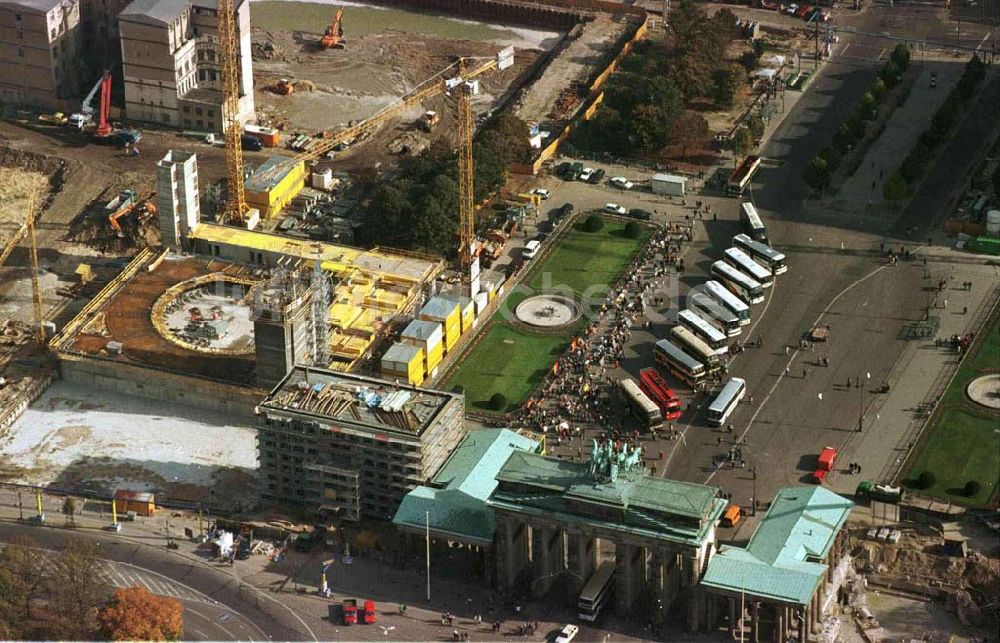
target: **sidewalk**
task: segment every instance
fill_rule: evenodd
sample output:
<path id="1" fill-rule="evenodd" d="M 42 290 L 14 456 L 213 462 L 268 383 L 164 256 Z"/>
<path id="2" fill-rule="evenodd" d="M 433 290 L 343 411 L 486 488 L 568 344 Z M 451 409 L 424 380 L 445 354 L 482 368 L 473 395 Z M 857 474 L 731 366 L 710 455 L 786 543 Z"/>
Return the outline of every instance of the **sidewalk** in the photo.
<path id="1" fill-rule="evenodd" d="M 851 440 L 838 457 L 839 469 L 828 478 L 829 486 L 838 493 L 852 495 L 861 479 L 890 483 L 908 455 L 909 448 L 915 442 L 925 420 L 916 416 L 915 411 L 937 387 L 945 369 L 956 366 L 958 356 L 948 349 L 935 347 L 933 337 L 924 340 L 912 340 L 889 375 L 891 390 L 886 396 L 870 394 L 881 382 L 870 382 L 864 388 L 864 429 Z M 931 308 L 930 314 L 941 319 L 936 337 L 944 337 L 976 330 L 969 328 L 988 299 L 994 296 L 997 279 L 996 269 L 991 265 L 950 262 L 951 251 L 934 249 L 929 255 L 929 283 L 936 284 L 939 279 L 949 279 L 942 292 L 928 292 L 942 307 L 947 299 L 947 308 Z M 849 475 L 843 472 L 851 461 L 861 465 L 861 475 Z M 972 291 L 964 291 L 959 287 L 963 281 L 973 281 Z M 899 269 L 913 269 L 902 265 Z"/>

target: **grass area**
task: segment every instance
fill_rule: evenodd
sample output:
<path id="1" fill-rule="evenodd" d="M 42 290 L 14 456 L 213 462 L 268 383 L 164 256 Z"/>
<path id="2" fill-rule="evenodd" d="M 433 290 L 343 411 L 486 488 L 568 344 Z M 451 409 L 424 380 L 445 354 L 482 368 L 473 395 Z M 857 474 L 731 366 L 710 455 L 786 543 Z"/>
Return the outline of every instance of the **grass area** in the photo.
<path id="1" fill-rule="evenodd" d="M 918 490 L 918 493 L 973 507 L 985 506 L 994 495 L 1000 474 L 1000 437 L 996 433 L 1000 421 L 980 406 L 970 401 L 966 395 L 966 388 L 973 379 L 990 371 L 996 372 L 1000 367 L 1000 315 L 994 315 L 983 331 L 986 335 L 974 354 L 965 361 L 942 399 L 940 412 L 935 415 L 919 447 L 919 452 L 909 466 L 907 482 L 914 481 L 924 471 L 931 471 L 936 477 L 936 483 L 928 489 Z M 971 497 L 964 496 L 963 489 L 969 480 L 977 480 L 982 486 L 981 492 Z"/>
<path id="2" fill-rule="evenodd" d="M 553 363 L 585 321 L 579 323 L 560 334 L 532 334 L 510 324 L 500 311 L 482 339 L 440 387 L 447 391 L 459 385 L 464 387 L 468 407 L 480 412 L 492 412 L 488 401 L 495 393 L 506 395 L 509 410 L 520 405 L 551 368 Z M 578 226 L 568 232 L 553 251 L 536 268 L 530 283 L 531 288 L 560 286 L 570 288 L 579 295 L 594 285 L 606 286 L 615 281 L 627 265 L 631 257 L 647 240 L 651 232 L 644 227 L 640 239 L 629 239 L 624 236 L 624 223 L 607 220 L 604 228 L 598 233 L 586 233 Z M 519 290 L 510 294 L 504 308 L 511 312 L 528 294 Z"/>
<path id="3" fill-rule="evenodd" d="M 532 272 L 529 286 L 536 290 L 559 288 L 568 288 L 578 295 L 585 293 L 594 286 L 609 286 L 622 273 L 636 249 L 646 242 L 652 232 L 648 227 L 641 227 L 642 233 L 639 239 L 629 239 L 624 235 L 625 223 L 617 220 L 605 219 L 605 226 L 600 232 L 592 233 L 582 230 L 582 218 L 563 238 L 555 249 Z"/>
<path id="4" fill-rule="evenodd" d="M 387 8 L 346 6 L 344 16 L 344 30 L 346 39 L 359 38 L 366 35 L 391 30 L 431 35 L 447 38 L 487 41 L 517 36 L 508 30 L 481 23 L 461 20 L 445 16 Z M 254 26 L 268 30 L 297 31 L 322 34 L 331 21 L 338 5 L 313 2 L 281 1 L 252 2 L 251 15 Z"/>

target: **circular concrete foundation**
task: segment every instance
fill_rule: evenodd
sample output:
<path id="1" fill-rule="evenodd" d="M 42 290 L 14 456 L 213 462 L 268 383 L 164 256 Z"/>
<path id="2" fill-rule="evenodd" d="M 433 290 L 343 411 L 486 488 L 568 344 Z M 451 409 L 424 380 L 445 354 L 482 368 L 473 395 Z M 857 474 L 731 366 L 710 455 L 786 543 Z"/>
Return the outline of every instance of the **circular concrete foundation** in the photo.
<path id="1" fill-rule="evenodd" d="M 192 351 L 221 355 L 245 355 L 254 353 L 253 326 L 247 294 L 254 282 L 248 279 L 217 273 L 196 278 L 176 284 L 163 293 L 154 304 L 151 313 L 152 322 L 162 336 L 171 342 Z"/>
<path id="2" fill-rule="evenodd" d="M 1000 374 L 992 374 L 979 377 L 969 383 L 967 390 L 967 394 L 972 401 L 991 409 L 1000 410 Z"/>
<path id="3" fill-rule="evenodd" d="M 557 328 L 577 321 L 581 315 L 580 307 L 572 298 L 560 295 L 541 294 L 525 299 L 515 308 L 515 316 L 521 322 L 535 327 L 548 329 Z"/>

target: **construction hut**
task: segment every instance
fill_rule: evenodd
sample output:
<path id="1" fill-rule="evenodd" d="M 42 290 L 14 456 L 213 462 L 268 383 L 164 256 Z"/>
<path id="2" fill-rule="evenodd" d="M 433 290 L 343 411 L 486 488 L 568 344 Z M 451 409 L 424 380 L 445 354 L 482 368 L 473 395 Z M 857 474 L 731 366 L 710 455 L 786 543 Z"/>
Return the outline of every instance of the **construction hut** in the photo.
<path id="1" fill-rule="evenodd" d="M 456 298 L 460 313 L 461 332 L 463 335 L 474 327 L 476 323 L 476 312 L 475 303 L 473 299 L 469 297 L 462 296 Z"/>
<path id="2" fill-rule="evenodd" d="M 304 162 L 290 162 L 287 157 L 276 156 L 269 159 L 260 166 L 245 182 L 245 199 L 250 206 L 259 210 L 262 217 L 269 218 L 276 215 L 303 189 L 307 173 Z"/>
<path id="3" fill-rule="evenodd" d="M 155 512 L 155 501 L 154 494 L 147 492 L 139 492 L 131 490 L 119 489 L 114 492 L 113 496 L 113 500 L 117 513 L 124 514 L 131 511 L 138 515 L 145 516 L 152 516 Z"/>
<path id="4" fill-rule="evenodd" d="M 424 365 L 424 351 L 421 347 L 400 342 L 391 346 L 382 357 L 381 364 L 382 375 L 389 378 L 397 378 L 412 386 L 419 386 L 425 378 Z"/>
<path id="5" fill-rule="evenodd" d="M 439 322 L 426 321 L 417 319 L 412 321 L 401 334 L 402 342 L 424 349 L 424 370 L 427 377 L 436 377 L 436 370 L 443 357 L 443 331 L 442 326 Z"/>
<path id="6" fill-rule="evenodd" d="M 437 322 L 443 326 L 444 349 L 445 353 L 451 350 L 457 343 L 462 332 L 461 321 L 461 315 L 457 301 L 442 296 L 438 296 L 429 300 L 420 311 L 418 318 L 425 321 Z"/>

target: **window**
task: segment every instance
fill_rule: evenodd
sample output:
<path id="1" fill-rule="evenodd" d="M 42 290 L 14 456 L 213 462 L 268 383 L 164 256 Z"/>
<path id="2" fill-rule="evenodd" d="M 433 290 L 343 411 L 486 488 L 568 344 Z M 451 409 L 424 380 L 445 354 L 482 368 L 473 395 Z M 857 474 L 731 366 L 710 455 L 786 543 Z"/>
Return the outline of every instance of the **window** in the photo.
<path id="1" fill-rule="evenodd" d="M 214 109 L 211 109 L 211 108 L 207 110 L 207 116 L 211 118 L 214 118 Z"/>
<path id="2" fill-rule="evenodd" d="M 191 119 L 187 118 L 183 118 L 184 127 L 186 128 L 190 128 L 191 126 Z"/>
<path id="3" fill-rule="evenodd" d="M 170 117 L 169 113 L 164 112 L 162 113 L 161 114 L 161 121 L 164 123 L 170 123 Z"/>
<path id="4" fill-rule="evenodd" d="M 217 77 L 217 72 L 214 70 L 208 70 L 209 72 L 209 77 L 211 81 L 216 81 Z"/>
<path id="5" fill-rule="evenodd" d="M 15 21 L 19 22 L 22 20 L 21 15 L 20 13 L 15 13 Z"/>
<path id="6" fill-rule="evenodd" d="M 184 113 L 190 113 L 190 106 L 185 105 L 185 106 L 182 107 Z"/>
<path id="7" fill-rule="evenodd" d="M 198 107 L 196 107 L 195 110 L 195 114 L 200 116 L 201 114 L 202 116 L 203 112 L 202 108 Z"/>
<path id="8" fill-rule="evenodd" d="M 25 51 L 23 47 L 18 47 L 17 53 L 18 57 L 22 57 L 22 59 L 25 55 Z"/>
<path id="9" fill-rule="evenodd" d="M 50 29 L 50 38 L 51 40 L 55 40 L 57 35 L 57 32 L 55 28 L 51 28 L 53 29 Z"/>
<path id="10" fill-rule="evenodd" d="M 206 80 L 206 70 L 204 69 L 199 69 L 198 72 L 198 78 L 201 82 L 202 81 Z"/>

